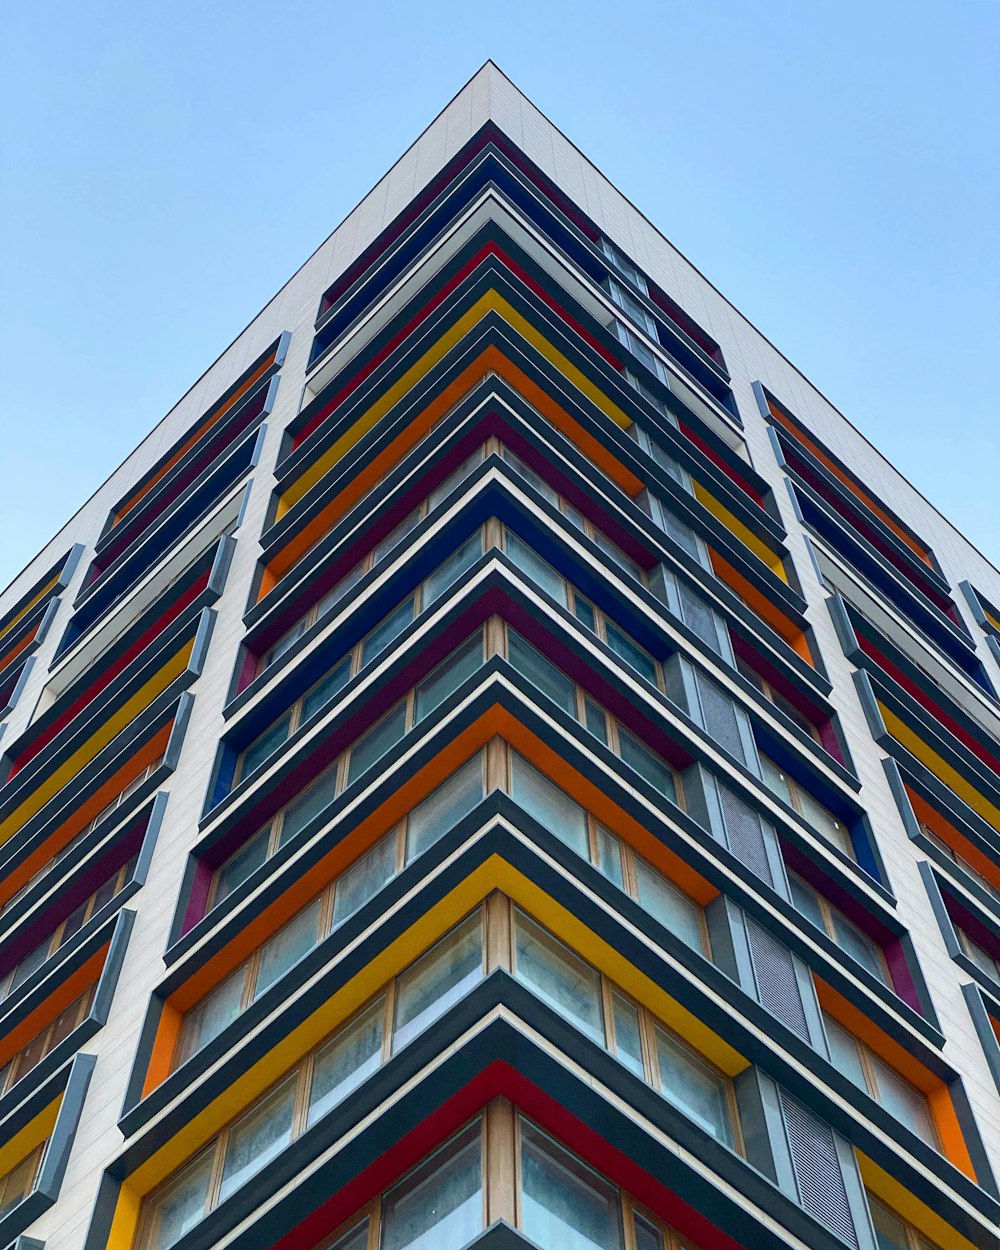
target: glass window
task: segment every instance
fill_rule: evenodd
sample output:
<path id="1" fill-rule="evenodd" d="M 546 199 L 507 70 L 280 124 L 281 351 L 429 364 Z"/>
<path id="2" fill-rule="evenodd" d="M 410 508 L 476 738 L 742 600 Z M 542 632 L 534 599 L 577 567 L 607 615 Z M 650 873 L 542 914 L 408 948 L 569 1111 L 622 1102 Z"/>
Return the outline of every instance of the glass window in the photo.
<path id="1" fill-rule="evenodd" d="M 530 547 L 508 529 L 505 533 L 505 549 L 516 568 L 520 570 L 544 592 L 548 594 L 564 607 L 568 604 L 567 584 L 564 578 L 546 561 Z"/>
<path id="2" fill-rule="evenodd" d="M 345 871 L 338 879 L 335 886 L 333 924 L 335 928 L 353 914 L 378 893 L 396 873 L 396 852 L 395 839 L 390 836 L 381 840 L 359 860 Z"/>
<path id="3" fill-rule="evenodd" d="M 256 1174 L 290 1144 L 292 1137 L 292 1126 L 295 1098 L 295 1080 L 289 1080 L 275 1090 L 233 1125 L 229 1135 L 220 1189 L 220 1201 L 224 1199 Z"/>
<path id="4" fill-rule="evenodd" d="M 653 685 L 657 685 L 657 668 L 653 657 L 628 635 L 611 621 L 606 621 L 605 626 L 608 645 L 615 654 L 627 664 L 638 672 Z"/>
<path id="5" fill-rule="evenodd" d="M 672 772 L 666 764 L 649 750 L 627 730 L 619 729 L 620 751 L 622 760 L 634 769 L 659 792 L 671 800 L 676 802 L 676 788 Z"/>
<path id="6" fill-rule="evenodd" d="M 143 1241 L 144 1250 L 164 1250 L 173 1245 L 202 1219 L 206 1211 L 212 1168 L 213 1150 L 206 1150 L 195 1161 L 176 1176 L 156 1197 L 150 1210 Z"/>
<path id="7" fill-rule="evenodd" d="M 362 666 L 367 665 L 399 636 L 412 621 L 414 617 L 416 601 L 415 596 L 410 596 L 368 634 L 362 645 L 361 658 Z"/>
<path id="8" fill-rule="evenodd" d="M 512 758 L 512 797 L 546 829 L 552 832 L 581 856 L 589 858 L 586 811 L 515 752 Z"/>
<path id="9" fill-rule="evenodd" d="M 911 1250 L 904 1223 L 879 1203 L 872 1201 L 870 1207 L 878 1250 Z"/>
<path id="10" fill-rule="evenodd" d="M 423 582 L 423 604 L 425 608 L 430 605 L 458 580 L 462 573 L 472 566 L 482 554 L 482 533 L 477 532 L 441 563 Z"/>
<path id="11" fill-rule="evenodd" d="M 178 1064 L 184 1062 L 216 1037 L 240 1015 L 247 969 L 243 965 L 209 994 L 185 1016 L 181 1042 L 178 1054 Z"/>
<path id="12" fill-rule="evenodd" d="M 585 712 L 586 726 L 589 732 L 599 739 L 604 745 L 608 745 L 607 717 L 603 709 L 589 699 L 585 700 Z"/>
<path id="13" fill-rule="evenodd" d="M 351 749 L 347 780 L 349 785 L 378 760 L 396 743 L 403 737 L 406 727 L 406 708 L 404 703 L 400 703 L 375 726 L 364 735 Z"/>
<path id="14" fill-rule="evenodd" d="M 261 948 L 258 970 L 253 997 L 257 999 L 309 951 L 314 947 L 319 937 L 320 903 L 318 897 L 287 924 Z"/>
<path id="15" fill-rule="evenodd" d="M 516 973 L 519 979 L 529 986 L 545 1001 L 589 1036 L 603 1045 L 604 1033 L 600 977 L 596 970 L 522 914 L 518 912 L 516 920 Z"/>
<path id="16" fill-rule="evenodd" d="M 439 665 L 417 686 L 415 694 L 415 719 L 419 720 L 430 713 L 482 665 L 483 642 L 481 633 L 477 633 Z"/>
<path id="17" fill-rule="evenodd" d="M 240 779 L 245 779 L 259 769 L 268 758 L 278 750 L 288 737 L 292 714 L 288 712 L 268 728 L 244 751 L 241 762 Z"/>
<path id="18" fill-rule="evenodd" d="M 13 1169 L 0 1179 L 0 1218 L 18 1205 L 33 1189 L 45 1147 L 42 1145 L 35 1148 L 29 1156 L 17 1164 Z"/>
<path id="19" fill-rule="evenodd" d="M 683 1110 L 712 1135 L 731 1146 L 733 1142 L 732 1128 L 727 1100 L 725 1079 L 678 1040 L 660 1028 L 656 1028 L 656 1048 L 661 1090 L 668 1099 Z"/>
<path id="20" fill-rule="evenodd" d="M 880 981 L 887 984 L 887 977 L 879 946 L 874 941 L 841 913 L 831 906 L 830 910 L 835 938 L 843 950 L 854 958 Z"/>
<path id="21" fill-rule="evenodd" d="M 403 1046 L 463 997 L 482 977 L 483 964 L 481 915 L 477 912 L 442 940 L 398 978 L 397 985 L 393 1047 L 394 1052 Z"/>
<path id="22" fill-rule="evenodd" d="M 283 845 L 299 833 L 331 804 L 336 796 L 337 770 L 335 765 L 324 771 L 306 790 L 285 809 L 280 834 L 279 845 Z"/>
<path id="23" fill-rule="evenodd" d="M 437 486 L 432 490 L 427 499 L 427 507 L 429 511 L 445 499 L 483 460 L 483 448 L 479 448 Z"/>
<path id="24" fill-rule="evenodd" d="M 643 861 L 636 858 L 637 897 L 642 906 L 657 920 L 695 950 L 703 950 L 703 940 L 699 909 L 691 899 Z"/>
<path id="25" fill-rule="evenodd" d="M 528 1123 L 521 1121 L 521 1165 L 522 1229 L 529 1238 L 540 1246 L 561 1250 L 622 1250 L 623 1240 L 619 1191 L 578 1159 Z"/>
<path id="26" fill-rule="evenodd" d="M 636 1250 L 663 1250 L 663 1236 L 660 1229 L 637 1213 L 634 1217 L 636 1241 Z"/>
<path id="27" fill-rule="evenodd" d="M 829 1017 L 824 1014 L 824 1022 L 831 1055 L 831 1061 L 837 1070 L 863 1089 L 867 1088 L 863 1064 L 855 1038 Z"/>
<path id="28" fill-rule="evenodd" d="M 425 851 L 447 832 L 482 799 L 484 791 L 482 757 L 477 755 L 458 770 L 410 813 L 407 824 L 406 860 L 410 862 Z"/>
<path id="29" fill-rule="evenodd" d="M 625 889 L 622 846 L 618 838 L 599 826 L 597 830 L 596 845 L 597 852 L 596 859 L 596 865 L 605 877 L 620 889 Z"/>
<path id="30" fill-rule="evenodd" d="M 925 1096 L 885 1063 L 876 1057 L 870 1056 L 879 1102 L 901 1123 L 930 1145 L 937 1148 L 937 1140 Z"/>
<path id="31" fill-rule="evenodd" d="M 825 931 L 826 927 L 819 898 L 815 891 L 799 878 L 789 873 L 789 880 L 791 899 L 795 907 L 818 927 Z"/>
<path id="32" fill-rule="evenodd" d="M 323 677 L 303 698 L 302 711 L 302 724 L 321 709 L 330 703 L 335 696 L 348 682 L 352 660 L 349 656 L 335 666 L 333 670 Z"/>
<path id="33" fill-rule="evenodd" d="M 550 698 L 561 708 L 572 715 L 576 716 L 576 696 L 574 683 L 539 652 L 511 628 L 508 635 L 508 659 L 515 670 L 522 675 L 537 689 Z"/>
<path id="34" fill-rule="evenodd" d="M 637 1007 L 617 992 L 612 992 L 616 1056 L 639 1077 L 645 1080 L 645 1066 L 643 1061 L 639 1015 Z"/>
<path id="35" fill-rule="evenodd" d="M 213 905 L 218 905 L 227 897 L 266 860 L 270 830 L 269 826 L 256 835 L 218 870 L 215 880 L 215 892 Z"/>
<path id="36" fill-rule="evenodd" d="M 406 535 L 412 531 L 420 521 L 423 509 L 419 507 L 409 514 L 390 531 L 373 550 L 373 563 L 377 563 L 392 551 Z"/>
<path id="37" fill-rule="evenodd" d="M 380 998 L 363 1011 L 354 1021 L 339 1032 L 316 1056 L 309 1101 L 308 1124 L 313 1124 L 337 1104 L 380 1066 L 382 1052 L 385 1010 L 385 1000 Z"/>
<path id="38" fill-rule="evenodd" d="M 337 1240 L 328 1250 L 367 1250 L 369 1234 L 369 1222 L 367 1217 L 362 1223 Z"/>
<path id="39" fill-rule="evenodd" d="M 554 506 L 559 507 L 559 498 L 558 494 L 551 485 L 525 462 L 522 458 L 505 446 L 503 450 L 503 457 L 539 494 Z"/>
<path id="40" fill-rule="evenodd" d="M 478 1121 L 445 1147 L 416 1168 L 397 1185 L 386 1192 L 382 1206 L 382 1250 L 457 1250 L 473 1238 L 484 1226 L 481 1127 Z"/>

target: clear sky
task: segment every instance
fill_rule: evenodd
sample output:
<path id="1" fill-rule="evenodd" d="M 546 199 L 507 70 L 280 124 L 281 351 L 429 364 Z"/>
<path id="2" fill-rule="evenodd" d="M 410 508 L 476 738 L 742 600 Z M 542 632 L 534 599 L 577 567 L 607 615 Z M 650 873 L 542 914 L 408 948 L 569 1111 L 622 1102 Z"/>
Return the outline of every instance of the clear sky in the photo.
<path id="1" fill-rule="evenodd" d="M 215 0 L 52 0 L 6 7 L 0 114 L 4 122 L 0 315 L 0 587 L 6 584 L 155 424 L 489 56 L 829 398 L 996 563 L 1000 563 L 997 398 L 1000 322 L 1000 0 L 635 0 L 628 5 L 512 0 L 474 3 Z"/>

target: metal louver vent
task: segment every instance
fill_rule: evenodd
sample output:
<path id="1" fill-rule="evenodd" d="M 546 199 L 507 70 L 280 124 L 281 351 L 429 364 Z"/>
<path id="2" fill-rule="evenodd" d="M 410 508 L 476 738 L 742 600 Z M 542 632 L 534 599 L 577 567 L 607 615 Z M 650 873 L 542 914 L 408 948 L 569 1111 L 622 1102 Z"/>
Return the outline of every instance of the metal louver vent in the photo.
<path id="1" fill-rule="evenodd" d="M 829 1227 L 849 1245 L 858 1248 L 859 1242 L 852 1215 L 832 1129 L 784 1091 L 779 1089 L 779 1097 L 801 1204 L 804 1209 Z"/>
<path id="2" fill-rule="evenodd" d="M 739 728 L 736 708 L 733 702 L 716 684 L 699 673 L 695 675 L 704 718 L 704 727 L 713 739 L 724 749 L 745 765 L 747 761 Z"/>
<path id="3" fill-rule="evenodd" d="M 698 637 L 707 644 L 717 653 L 721 654 L 717 631 L 715 614 L 707 604 L 687 586 L 679 582 L 678 587 L 682 618 Z"/>
<path id="4" fill-rule="evenodd" d="M 791 953 L 766 930 L 748 917 L 746 921 L 746 931 L 757 990 L 758 1002 L 804 1039 L 809 1041 L 808 1026 Z"/>
<path id="5" fill-rule="evenodd" d="M 773 886 L 774 881 L 767 855 L 767 849 L 760 819 L 756 812 L 731 790 L 719 784 L 719 796 L 729 848 L 736 857 L 761 879 Z"/>

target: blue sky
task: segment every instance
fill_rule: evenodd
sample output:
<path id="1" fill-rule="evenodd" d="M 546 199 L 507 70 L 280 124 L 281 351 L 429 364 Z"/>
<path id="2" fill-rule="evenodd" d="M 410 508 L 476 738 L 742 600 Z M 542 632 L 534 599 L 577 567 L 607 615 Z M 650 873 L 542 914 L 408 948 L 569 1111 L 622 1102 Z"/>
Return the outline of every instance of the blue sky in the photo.
<path id="1" fill-rule="evenodd" d="M 52 3 L 11 6 L 4 17 L 8 48 L 0 94 L 3 125 L 0 286 L 0 358 L 5 386 L 0 412 L 0 587 L 6 584 L 155 424 L 487 57 L 491 57 L 750 319 L 995 563 L 1000 563 L 996 378 L 1000 337 L 1000 0 L 777 2 L 707 0 L 609 5 L 508 0 L 494 4 L 216 1 Z"/>

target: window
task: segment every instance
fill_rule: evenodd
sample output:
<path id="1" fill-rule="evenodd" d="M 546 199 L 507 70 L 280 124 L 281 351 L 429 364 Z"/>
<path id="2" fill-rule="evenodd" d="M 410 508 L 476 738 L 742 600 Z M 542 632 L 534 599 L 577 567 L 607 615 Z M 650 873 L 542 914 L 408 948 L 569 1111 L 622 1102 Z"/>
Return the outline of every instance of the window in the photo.
<path id="1" fill-rule="evenodd" d="M 484 755 L 480 752 L 454 773 L 333 882 L 185 1016 L 175 1060 L 178 1066 L 207 1045 L 316 945 L 366 903 L 404 867 L 429 848 L 477 804 L 484 795 Z"/>
<path id="2" fill-rule="evenodd" d="M 481 1122 L 476 1122 L 387 1192 L 382 1203 L 381 1250 L 448 1250 L 466 1245 L 484 1226 L 484 1207 Z"/>
<path id="3" fill-rule="evenodd" d="M 595 820 L 591 814 L 516 752 L 510 751 L 510 792 L 513 798 L 546 829 L 591 863 L 619 888 L 637 900 L 652 916 L 694 949 L 707 955 L 709 951 L 707 930 L 702 911 L 697 903 L 638 855 L 633 849 Z"/>
<path id="4" fill-rule="evenodd" d="M 250 1181 L 311 1125 L 336 1106 L 384 1062 L 464 996 L 484 973 L 483 911 L 479 908 L 393 981 L 385 990 L 238 1116 L 208 1146 L 148 1198 L 141 1221 L 140 1244 L 144 1250 L 166 1250 L 224 1200 Z M 392 1226 L 401 1237 L 408 1225 L 398 1211 Z M 397 1241 L 398 1246 L 423 1245 L 424 1241 Z"/>
<path id="5" fill-rule="evenodd" d="M 410 623 L 450 586 L 483 552 L 483 533 L 478 531 L 457 549 L 409 595 L 397 606 L 284 713 L 275 720 L 240 753 L 234 776 L 234 786 L 257 771 L 301 725 L 329 704 L 340 690 L 390 645 Z"/>
<path id="6" fill-rule="evenodd" d="M 577 590 L 559 573 L 520 538 L 505 527 L 504 536 L 504 549 L 520 569 L 546 593 L 571 611 L 585 627 L 598 635 L 621 660 L 658 688 L 663 688 L 659 662 L 630 635 L 607 617 L 605 613 Z"/>
<path id="7" fill-rule="evenodd" d="M 484 640 L 481 629 L 438 665 L 397 704 L 351 746 L 216 870 L 209 906 L 214 907 L 229 895 L 283 845 L 296 836 L 321 814 L 346 787 L 355 781 L 423 718 L 429 714 L 482 664 Z"/>
<path id="8" fill-rule="evenodd" d="M 572 524 L 591 539 L 610 560 L 641 583 L 645 583 L 645 573 L 642 567 L 605 534 L 597 525 L 576 508 L 518 456 L 506 447 L 501 447 L 503 458 L 513 466 L 540 494 L 561 511 Z"/>
<path id="9" fill-rule="evenodd" d="M 602 237 L 600 245 L 605 256 L 620 274 L 628 280 L 633 286 L 644 294 L 648 296 L 648 287 L 645 277 L 633 262 L 607 238 Z"/>
<path id="10" fill-rule="evenodd" d="M 795 704 L 780 692 L 754 669 L 741 657 L 736 657 L 735 665 L 738 671 L 749 683 L 771 703 L 788 717 L 799 728 L 822 746 L 818 727 Z"/>
<path id="11" fill-rule="evenodd" d="M 4 1217 L 32 1192 L 38 1178 L 47 1143 L 42 1143 L 0 1179 L 0 1218 Z"/>
<path id="12" fill-rule="evenodd" d="M 1000 960 L 983 946 L 972 938 L 964 929 L 956 926 L 956 932 L 963 951 L 978 969 L 994 980 L 1000 982 Z"/>
<path id="13" fill-rule="evenodd" d="M 878 1250 L 940 1250 L 937 1246 L 921 1235 L 915 1229 L 869 1193 L 868 1200 L 875 1232 L 875 1239 Z"/>
<path id="14" fill-rule="evenodd" d="M 604 978 L 599 972 L 519 910 L 515 909 L 514 969 L 516 976 L 577 1029 L 615 1054 L 636 1075 L 654 1087 L 713 1136 L 731 1147 L 735 1146 L 736 1107 L 731 1085 L 726 1077 Z"/>
<path id="15" fill-rule="evenodd" d="M 831 1055 L 831 1061 L 838 1070 L 867 1092 L 899 1121 L 935 1149 L 940 1148 L 926 1096 L 906 1080 L 860 1040 L 824 1013 L 824 1022 Z"/>
<path id="16" fill-rule="evenodd" d="M 66 1008 L 47 1026 L 40 1031 L 21 1051 L 0 1068 L 0 1096 L 10 1090 L 59 1044 L 66 1039 L 87 1016 L 93 1001 L 96 986 L 91 986 L 85 993 Z"/>
<path id="17" fill-rule="evenodd" d="M 522 1207 L 521 1228 L 528 1237 L 542 1247 L 557 1247 L 561 1250 L 623 1250 L 622 1214 L 619 1190 L 528 1122 L 522 1121 L 520 1154 Z"/>
<path id="18" fill-rule="evenodd" d="M 839 910 L 797 875 L 789 872 L 789 881 L 793 905 L 804 915 L 836 942 L 840 948 L 884 984 L 891 987 L 885 957 L 880 946 Z"/>
<path id="19" fill-rule="evenodd" d="M 82 903 L 65 919 L 58 926 L 51 936 L 26 956 L 0 980 L 0 1002 L 23 984 L 37 971 L 96 914 L 108 904 L 131 879 L 136 862 L 134 857 L 106 881 L 98 890 Z"/>
<path id="20" fill-rule="evenodd" d="M 812 829 L 851 858 L 856 859 L 853 843 L 846 825 L 766 756 L 759 754 L 764 782 L 772 792 L 799 813 Z"/>
<path id="21" fill-rule="evenodd" d="M 79 842 L 139 788 L 164 762 L 161 755 L 124 786 L 108 805 L 97 814 L 85 827 L 72 837 L 68 843 L 55 853 L 4 903 L 0 905 L 0 915 L 10 908 L 41 880 L 48 875 Z"/>
<path id="22" fill-rule="evenodd" d="M 930 829 L 926 823 L 920 822 L 920 828 L 925 837 L 954 864 L 974 879 L 978 885 L 986 891 L 994 899 L 1000 902 L 1000 888 L 997 887 L 940 837 Z"/>

